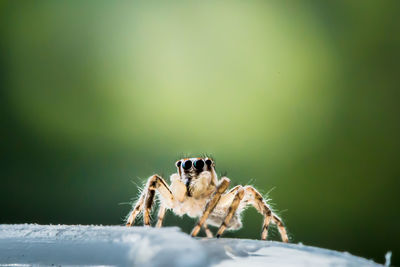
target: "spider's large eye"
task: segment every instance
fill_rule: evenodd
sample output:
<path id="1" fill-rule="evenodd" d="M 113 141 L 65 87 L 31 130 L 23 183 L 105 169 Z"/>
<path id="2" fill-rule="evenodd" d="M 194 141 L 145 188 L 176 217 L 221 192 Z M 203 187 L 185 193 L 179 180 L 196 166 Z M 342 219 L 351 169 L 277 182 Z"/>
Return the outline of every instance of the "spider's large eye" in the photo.
<path id="1" fill-rule="evenodd" d="M 185 170 L 187 170 L 191 168 L 192 166 L 192 161 L 190 160 L 186 160 L 186 161 L 182 163 L 182 168 Z"/>
<path id="2" fill-rule="evenodd" d="M 208 158 L 205 162 L 208 167 L 210 167 L 212 165 L 212 161 L 209 159 Z"/>
<path id="3" fill-rule="evenodd" d="M 201 159 L 197 160 L 194 162 L 194 167 L 198 170 L 202 170 L 204 166 L 204 161 Z"/>

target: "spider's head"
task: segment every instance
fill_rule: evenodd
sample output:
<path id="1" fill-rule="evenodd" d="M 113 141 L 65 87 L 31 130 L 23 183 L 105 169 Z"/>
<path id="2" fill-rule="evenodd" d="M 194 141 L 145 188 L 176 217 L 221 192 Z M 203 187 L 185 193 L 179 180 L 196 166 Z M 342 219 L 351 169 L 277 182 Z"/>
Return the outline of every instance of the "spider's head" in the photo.
<path id="1" fill-rule="evenodd" d="M 203 171 L 207 171 L 212 172 L 214 168 L 215 165 L 212 159 L 208 158 L 186 158 L 180 160 L 176 162 L 176 166 L 178 170 L 179 175 L 183 178 L 186 177 L 191 178 L 195 178 L 200 175 Z"/>
<path id="2" fill-rule="evenodd" d="M 178 173 L 182 181 L 185 183 L 186 187 L 189 187 L 191 183 L 195 182 L 198 177 L 204 172 L 208 172 L 215 173 L 215 168 L 214 170 L 215 165 L 213 160 L 209 158 L 185 158 L 176 162 L 176 166 L 178 171 Z"/>

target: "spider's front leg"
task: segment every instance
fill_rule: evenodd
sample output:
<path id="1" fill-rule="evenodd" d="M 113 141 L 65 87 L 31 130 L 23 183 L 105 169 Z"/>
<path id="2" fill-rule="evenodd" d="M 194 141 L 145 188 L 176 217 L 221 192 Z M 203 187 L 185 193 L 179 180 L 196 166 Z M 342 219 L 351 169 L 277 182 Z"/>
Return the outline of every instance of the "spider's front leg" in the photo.
<path id="1" fill-rule="evenodd" d="M 154 175 L 149 178 L 143 191 L 140 197 L 132 211 L 127 221 L 127 226 L 132 226 L 134 223 L 136 217 L 140 211 L 143 211 L 144 225 L 150 225 L 150 213 L 152 206 L 154 202 L 155 195 L 155 191 L 157 190 L 165 202 L 166 206 L 172 206 L 173 200 L 174 202 L 174 197 L 169 187 L 162 177 L 158 175 Z"/>
<path id="2" fill-rule="evenodd" d="M 225 192 L 228 187 L 230 183 L 229 179 L 225 177 L 223 177 L 220 182 L 215 191 L 211 197 L 210 201 L 207 203 L 204 211 L 197 224 L 193 229 L 191 233 L 191 236 L 196 236 L 200 230 L 202 225 L 204 224 L 211 212 L 212 212 L 219 201 L 221 197 L 221 195 Z"/>
<path id="3" fill-rule="evenodd" d="M 217 233 L 218 238 L 225 230 L 235 212 L 241 203 L 243 203 L 242 209 L 243 208 L 248 205 L 254 206 L 264 217 L 261 237 L 262 241 L 267 239 L 269 225 L 272 220 L 277 226 L 279 231 L 283 242 L 288 242 L 288 238 L 286 230 L 280 218 L 272 212 L 268 205 L 262 196 L 254 187 L 250 186 L 244 186 L 238 185 L 232 189 L 226 194 L 222 196 L 220 203 L 226 206 L 229 202 L 229 208 L 224 220 Z"/>
<path id="4" fill-rule="evenodd" d="M 235 195 L 234 196 L 233 200 L 229 208 L 227 214 L 224 219 L 217 233 L 216 237 L 219 238 L 223 233 L 227 227 L 232 217 L 236 211 L 239 206 L 239 205 L 243 198 L 244 194 L 244 190 L 242 186 L 240 185 L 232 189 L 230 193 Z"/>

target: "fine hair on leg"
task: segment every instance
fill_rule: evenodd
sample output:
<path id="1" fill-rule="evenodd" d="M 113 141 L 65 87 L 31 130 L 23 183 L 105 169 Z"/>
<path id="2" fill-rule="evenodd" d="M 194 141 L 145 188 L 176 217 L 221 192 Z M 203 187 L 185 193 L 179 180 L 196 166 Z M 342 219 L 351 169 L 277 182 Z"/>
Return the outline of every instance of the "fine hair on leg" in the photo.
<path id="1" fill-rule="evenodd" d="M 127 222 L 127 226 L 133 225 L 135 218 L 141 210 L 143 214 L 144 225 L 149 226 L 150 224 L 150 212 L 154 202 L 156 190 L 162 197 L 165 202 L 164 205 L 172 205 L 174 198 L 172 193 L 169 187 L 162 177 L 158 175 L 154 175 L 149 178 L 143 191 L 141 196 L 137 202 L 134 209 L 129 217 Z"/>
<path id="2" fill-rule="evenodd" d="M 258 212 L 262 214 L 264 218 L 261 236 L 261 240 L 266 240 L 268 233 L 269 225 L 272 220 L 277 226 L 279 231 L 283 242 L 288 242 L 288 238 L 286 230 L 283 224 L 281 219 L 273 213 L 261 194 L 252 186 L 245 186 L 245 195 L 244 200 L 248 201 L 248 204 L 250 204 L 256 208 Z"/>
<path id="3" fill-rule="evenodd" d="M 137 216 L 140 212 L 142 209 L 144 202 L 145 195 L 142 191 L 142 193 L 140 197 L 137 201 L 134 207 L 131 212 L 129 217 L 128 217 L 126 225 L 128 226 L 132 226 L 134 223 Z"/>

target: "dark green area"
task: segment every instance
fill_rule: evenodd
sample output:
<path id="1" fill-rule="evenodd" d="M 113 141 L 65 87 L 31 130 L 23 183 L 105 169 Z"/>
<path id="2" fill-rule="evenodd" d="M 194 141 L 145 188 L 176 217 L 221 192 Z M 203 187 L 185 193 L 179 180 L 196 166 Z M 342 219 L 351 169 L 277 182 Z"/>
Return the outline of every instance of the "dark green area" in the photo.
<path id="1" fill-rule="evenodd" d="M 400 135 L 399 74 L 400 66 L 399 1 L 291 1 L 245 2 L 227 1 L 192 3 L 160 2 L 143 3 L 94 1 L 90 3 L 63 1 L 0 1 L 0 144 L 1 150 L 0 223 L 83 224 L 121 224 L 130 207 L 127 203 L 138 194 L 137 186 L 153 173 L 163 174 L 166 178 L 175 171 L 174 162 L 183 155 L 209 153 L 215 158 L 218 172 L 227 174 L 235 184 L 251 183 L 265 193 L 274 188 L 269 194 L 272 204 L 284 220 L 294 242 L 344 251 L 383 262 L 386 251 L 393 251 L 393 264 L 399 265 L 400 215 L 398 205 L 400 198 Z M 244 215 L 244 229 L 225 236 L 259 238 L 262 217 L 250 208 Z M 194 222 L 187 218 L 181 219 L 168 214 L 165 225 L 179 225 L 187 233 Z M 280 239 L 276 232 L 272 239 Z"/>

